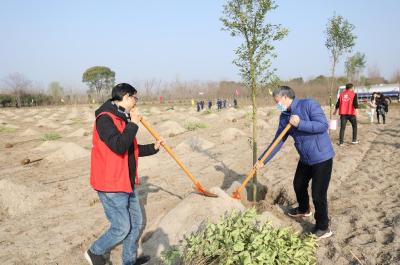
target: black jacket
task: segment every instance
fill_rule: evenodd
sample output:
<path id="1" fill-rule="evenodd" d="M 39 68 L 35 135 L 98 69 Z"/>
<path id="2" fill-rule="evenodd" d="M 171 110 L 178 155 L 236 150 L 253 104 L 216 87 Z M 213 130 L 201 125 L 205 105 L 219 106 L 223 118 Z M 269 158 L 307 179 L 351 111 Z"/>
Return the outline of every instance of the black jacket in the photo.
<path id="1" fill-rule="evenodd" d="M 116 105 L 109 100 L 108 100 L 98 109 L 95 112 L 96 117 L 103 112 L 110 112 L 126 121 L 126 126 L 123 132 L 121 134 L 114 124 L 112 118 L 107 115 L 102 115 L 96 119 L 96 128 L 100 138 L 112 151 L 118 154 L 122 154 L 128 151 L 128 159 L 129 173 L 132 189 L 134 189 L 136 174 L 136 167 L 137 167 L 134 155 L 134 148 L 133 141 L 138 131 L 138 125 L 130 121 L 129 113 L 125 112 L 125 109 Z M 140 157 L 152 155 L 159 151 L 154 148 L 154 144 L 148 144 L 146 145 L 138 145 Z"/>

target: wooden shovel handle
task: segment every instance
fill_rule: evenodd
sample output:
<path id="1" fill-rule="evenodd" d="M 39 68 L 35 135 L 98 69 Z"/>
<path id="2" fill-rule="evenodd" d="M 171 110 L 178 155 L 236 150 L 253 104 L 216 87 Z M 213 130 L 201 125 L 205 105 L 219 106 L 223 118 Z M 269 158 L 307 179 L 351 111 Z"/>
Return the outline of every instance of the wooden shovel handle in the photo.
<path id="1" fill-rule="evenodd" d="M 267 151 L 265 153 L 261 159 L 262 160 L 259 161 L 264 162 L 274 149 L 276 146 L 282 139 L 288 131 L 288 130 L 293 126 L 289 123 L 274 141 Z M 239 197 L 241 192 L 247 184 L 254 175 L 256 171 L 256 169 L 255 165 L 254 165 L 248 174 L 246 178 L 241 185 L 234 193 L 234 197 Z"/>
<path id="2" fill-rule="evenodd" d="M 199 182 L 192 174 L 188 169 L 177 156 L 170 146 L 164 143 L 165 144 L 161 144 L 168 153 L 176 162 L 182 169 L 191 179 L 196 185 L 200 183 Z M 156 140 L 160 140 L 161 137 L 160 136 L 151 126 L 142 116 L 141 120 L 140 120 L 143 125 L 150 133 Z"/>

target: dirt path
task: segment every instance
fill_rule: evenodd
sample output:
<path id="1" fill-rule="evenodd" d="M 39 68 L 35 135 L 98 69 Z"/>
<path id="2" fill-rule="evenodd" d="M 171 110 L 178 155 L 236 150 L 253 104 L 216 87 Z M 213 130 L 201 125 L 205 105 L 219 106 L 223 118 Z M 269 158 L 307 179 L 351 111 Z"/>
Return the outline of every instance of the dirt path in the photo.
<path id="1" fill-rule="evenodd" d="M 330 214 L 332 218 L 332 228 L 335 236 L 330 240 L 321 243 L 318 253 L 318 257 L 322 264 L 357 264 L 357 258 L 364 264 L 400 264 L 400 173 L 399 169 L 400 145 L 400 119 L 398 115 L 398 108 L 391 109 L 388 125 L 371 125 L 369 130 L 373 131 L 374 136 L 366 140 L 372 142 L 367 152 L 363 154 L 361 160 L 350 174 L 341 178 L 339 182 L 332 188 L 330 202 Z M 348 153 L 346 149 L 340 151 Z"/>

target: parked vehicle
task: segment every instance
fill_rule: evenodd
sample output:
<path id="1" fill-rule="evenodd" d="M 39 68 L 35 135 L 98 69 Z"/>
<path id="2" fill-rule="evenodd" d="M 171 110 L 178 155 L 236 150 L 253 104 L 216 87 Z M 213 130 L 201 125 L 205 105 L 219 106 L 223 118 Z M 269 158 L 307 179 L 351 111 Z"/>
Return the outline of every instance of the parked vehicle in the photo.
<path id="1" fill-rule="evenodd" d="M 389 103 L 393 100 L 399 101 L 400 93 L 400 87 L 399 83 L 395 84 L 383 84 L 367 86 L 358 86 L 354 88 L 355 93 L 357 93 L 358 100 L 361 102 L 365 102 L 369 100 L 374 92 L 381 92 L 385 97 L 389 99 Z M 345 90 L 345 86 L 340 86 L 337 95 L 339 98 L 339 94 L 343 92 Z"/>

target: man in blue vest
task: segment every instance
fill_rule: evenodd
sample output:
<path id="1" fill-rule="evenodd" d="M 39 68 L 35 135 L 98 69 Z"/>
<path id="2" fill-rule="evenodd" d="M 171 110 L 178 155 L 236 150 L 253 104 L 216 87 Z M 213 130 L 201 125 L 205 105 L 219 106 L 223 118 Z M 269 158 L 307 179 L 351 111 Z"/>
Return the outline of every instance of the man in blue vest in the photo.
<path id="1" fill-rule="evenodd" d="M 300 156 L 293 183 L 298 205 L 299 206 L 288 211 L 288 215 L 292 217 L 302 217 L 311 216 L 312 214 L 309 202 L 308 187 L 310 180 L 312 180 L 312 198 L 315 210 L 315 216 L 316 224 L 312 232 L 316 236 L 320 239 L 329 237 L 333 234 L 329 228 L 329 223 L 327 197 L 327 192 L 332 172 L 333 158 L 335 154 L 333 148 L 330 138 L 327 132 L 328 128 L 328 123 L 325 114 L 317 101 L 310 99 L 297 99 L 293 90 L 287 86 L 281 86 L 273 91 L 273 96 L 277 104 L 277 108 L 281 111 L 279 126 L 275 138 L 282 132 L 286 125 L 290 123 L 292 127 L 275 148 L 264 162 L 259 161 L 255 164 L 257 170 L 263 167 L 279 150 L 289 135 L 293 137 L 295 147 Z M 260 160 L 266 151 L 259 158 Z"/>

